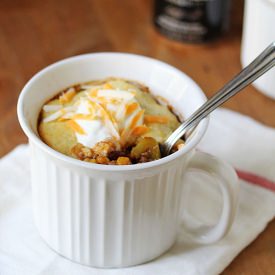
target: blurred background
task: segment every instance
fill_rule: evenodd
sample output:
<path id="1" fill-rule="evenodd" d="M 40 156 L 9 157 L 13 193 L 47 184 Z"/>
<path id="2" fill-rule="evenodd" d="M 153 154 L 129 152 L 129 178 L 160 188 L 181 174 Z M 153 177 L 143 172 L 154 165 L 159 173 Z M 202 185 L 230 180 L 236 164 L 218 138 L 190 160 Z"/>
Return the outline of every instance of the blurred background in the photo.
<path id="1" fill-rule="evenodd" d="M 232 0 L 229 12 L 230 21 L 228 31 L 217 37 L 213 41 L 195 44 L 175 41 L 161 34 L 154 24 L 154 0 L 144 0 L 119 1 L 111 0 L 49 0 L 45 1 L 33 0 L 0 0 L 0 116 L 1 120 L 0 133 L 0 157 L 11 150 L 15 145 L 27 141 L 19 127 L 16 115 L 16 104 L 19 92 L 30 77 L 44 67 L 58 60 L 74 55 L 86 53 L 103 51 L 128 52 L 150 56 L 165 61 L 182 70 L 194 79 L 202 88 L 208 97 L 212 94 L 241 69 L 240 60 L 240 52 L 244 4 L 242 0 Z M 275 126 L 274 107 L 274 102 L 259 93 L 254 88 L 250 87 L 229 101 L 224 106 L 248 115 L 270 126 Z"/>
<path id="2" fill-rule="evenodd" d="M 213 18 L 221 17 L 221 22 L 226 21 L 225 31 L 216 31 L 213 36 L 199 38 L 186 34 L 182 36 L 169 33 L 163 26 L 158 26 L 157 16 L 165 11 L 179 18 L 184 14 L 188 15 L 186 10 L 182 13 L 177 9 L 163 9 L 158 5 L 162 5 L 164 1 L 142 0 L 46 0 L 0 0 L 0 157 L 7 153 L 18 144 L 28 141 L 21 130 L 17 121 L 16 106 L 18 96 L 25 83 L 37 72 L 51 63 L 70 56 L 86 53 L 107 51 L 135 53 L 156 58 L 175 66 L 189 75 L 199 84 L 208 97 L 217 91 L 228 80 L 241 70 L 240 60 L 244 9 L 244 0 L 223 1 L 231 4 L 222 11 L 216 10 Z M 275 101 L 251 86 L 230 100 L 223 106 L 247 115 L 269 126 L 275 127 Z M 244 251 L 223 274 L 263 274 L 261 273 L 249 273 L 252 269 L 256 270 L 259 266 L 246 258 L 262 257 L 261 264 L 269 264 L 272 255 L 265 255 L 263 251 L 264 243 L 272 242 L 271 230 L 275 229 L 273 221 L 273 227 L 268 229 L 269 235 L 263 235 L 257 246 Z M 248 0 L 247 2 L 257 1 L 261 2 L 273 0 Z M 200 16 L 202 11 L 197 11 L 194 13 Z M 178 0 L 171 0 L 176 6 Z M 254 9 L 256 13 L 255 18 L 259 9 Z"/>
<path id="3" fill-rule="evenodd" d="M 0 157 L 11 150 L 15 145 L 27 141 L 19 127 L 16 115 L 16 103 L 18 95 L 23 86 L 30 77 L 44 67 L 58 60 L 74 55 L 86 53 L 103 51 L 128 52 L 150 56 L 165 61 L 182 70 L 194 79 L 202 88 L 208 97 L 212 94 L 241 69 L 240 60 L 240 52 L 244 4 L 242 0 L 232 0 L 229 12 L 230 19 L 229 30 L 212 41 L 199 44 L 186 43 L 172 40 L 159 32 L 154 25 L 154 0 L 144 0 L 119 1 L 111 0 L 49 0 L 45 1 L 33 0 L 0 0 L 0 9 L 0 116 L 1 120 L 0 132 L 5 134 L 0 135 Z M 275 105 L 273 101 L 260 94 L 254 88 L 250 87 L 226 103 L 225 107 L 247 114 L 268 125 L 275 126 L 274 109 Z"/>

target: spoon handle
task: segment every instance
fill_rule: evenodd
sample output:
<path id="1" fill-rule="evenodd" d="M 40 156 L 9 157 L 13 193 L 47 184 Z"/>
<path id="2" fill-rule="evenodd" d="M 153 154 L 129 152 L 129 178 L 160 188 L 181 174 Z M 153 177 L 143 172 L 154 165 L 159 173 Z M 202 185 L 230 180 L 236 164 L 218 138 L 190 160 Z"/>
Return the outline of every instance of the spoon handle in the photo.
<path id="1" fill-rule="evenodd" d="M 169 154 L 170 151 L 175 142 L 184 135 L 186 131 L 190 129 L 196 125 L 204 118 L 215 109 L 244 88 L 255 80 L 275 65 L 275 40 L 253 61 L 231 80 L 226 84 L 215 94 L 208 100 L 171 134 L 164 144 L 165 150 L 164 154 Z"/>

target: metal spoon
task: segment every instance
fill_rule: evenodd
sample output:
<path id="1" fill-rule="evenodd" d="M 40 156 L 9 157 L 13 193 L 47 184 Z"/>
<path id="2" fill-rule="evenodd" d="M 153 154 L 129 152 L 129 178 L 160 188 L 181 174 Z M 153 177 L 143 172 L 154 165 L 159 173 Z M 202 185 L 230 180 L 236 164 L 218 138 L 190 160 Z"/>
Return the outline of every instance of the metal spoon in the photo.
<path id="1" fill-rule="evenodd" d="M 189 130 L 195 126 L 204 118 L 210 113 L 230 98 L 236 94 L 263 74 L 270 69 L 275 65 L 275 40 L 253 61 L 231 80 L 226 84 L 215 94 L 209 99 L 190 117 L 182 124 L 168 137 L 164 143 L 160 145 L 160 149 L 163 157 L 169 154 L 170 151 L 174 144 Z"/>

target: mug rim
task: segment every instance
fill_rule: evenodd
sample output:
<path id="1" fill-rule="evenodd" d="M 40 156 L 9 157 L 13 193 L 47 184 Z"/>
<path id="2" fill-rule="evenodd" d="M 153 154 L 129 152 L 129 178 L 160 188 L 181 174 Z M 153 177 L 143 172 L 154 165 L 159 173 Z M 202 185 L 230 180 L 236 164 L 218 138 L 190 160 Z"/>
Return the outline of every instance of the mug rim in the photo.
<path id="1" fill-rule="evenodd" d="M 23 107 L 25 99 L 30 87 L 34 82 L 39 81 L 39 78 L 56 67 L 62 66 L 67 63 L 91 57 L 112 55 L 128 57 L 132 57 L 145 60 L 167 68 L 168 70 L 172 71 L 182 78 L 182 77 L 188 80 L 191 85 L 196 88 L 196 90 L 205 101 L 206 97 L 202 90 L 194 80 L 182 71 L 162 61 L 146 56 L 136 54 L 117 52 L 98 52 L 96 53 L 91 53 L 72 56 L 53 63 L 47 66 L 32 76 L 30 80 L 25 85 L 19 95 L 17 106 L 17 113 L 19 122 L 21 127 L 31 142 L 38 146 L 41 150 L 47 153 L 53 157 L 65 162 L 79 167 L 108 172 L 126 172 L 146 169 L 167 164 L 191 151 L 199 142 L 205 133 L 209 122 L 209 117 L 204 118 L 196 127 L 198 131 L 190 139 L 181 150 L 179 150 L 165 157 L 150 162 L 127 165 L 106 165 L 90 163 L 70 157 L 55 150 L 41 140 L 33 131 L 24 115 Z"/>

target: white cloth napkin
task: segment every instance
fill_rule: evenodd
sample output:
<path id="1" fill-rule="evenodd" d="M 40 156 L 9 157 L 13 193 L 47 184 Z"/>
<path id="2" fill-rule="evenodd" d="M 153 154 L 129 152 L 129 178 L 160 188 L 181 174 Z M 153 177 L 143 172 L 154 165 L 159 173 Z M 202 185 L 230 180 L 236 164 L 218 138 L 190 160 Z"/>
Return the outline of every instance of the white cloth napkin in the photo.
<path id="1" fill-rule="evenodd" d="M 179 275 L 183 274 L 192 275 L 201 274 L 205 275 L 218 274 L 233 260 L 236 255 L 259 235 L 264 229 L 269 221 L 275 217 L 275 196 L 273 192 L 240 180 L 240 204 L 235 221 L 229 233 L 223 240 L 211 245 L 193 245 L 185 241 L 186 235 L 181 227 L 177 242 L 170 251 L 152 262 L 133 267 L 120 269 L 98 269 L 76 264 L 58 255 L 47 246 L 40 237 L 33 223 L 32 216 L 28 145 L 21 145 L 0 160 L 0 275 L 7 275 L 104 275 Z M 275 130 L 261 125 L 249 118 L 221 108 L 212 114 L 209 128 L 206 135 L 200 144 L 199 148 L 204 151 L 209 152 L 229 162 L 235 167 L 258 174 L 275 181 Z M 217 204 L 221 203 L 216 191 L 205 184 L 201 184 L 203 176 L 197 177 L 192 191 L 194 195 L 194 205 L 192 213 L 202 222 L 212 223 L 218 216 Z"/>

